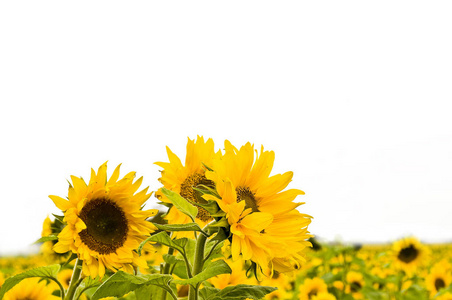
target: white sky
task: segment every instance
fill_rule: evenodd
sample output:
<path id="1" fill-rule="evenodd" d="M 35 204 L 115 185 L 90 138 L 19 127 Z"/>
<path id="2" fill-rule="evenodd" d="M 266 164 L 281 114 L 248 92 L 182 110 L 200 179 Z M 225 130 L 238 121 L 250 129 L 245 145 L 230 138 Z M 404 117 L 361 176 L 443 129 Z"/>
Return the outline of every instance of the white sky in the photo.
<path id="1" fill-rule="evenodd" d="M 411 234 L 427 242 L 452 241 L 452 122 L 450 104 L 452 97 L 452 34 L 451 2 L 385 1 L 374 2 L 350 1 L 295 2 L 291 1 L 188 1 L 155 2 L 83 1 L 72 2 L 50 1 L 1 1 L 0 6 L 0 255 L 28 251 L 30 244 L 40 236 L 43 220 L 48 214 L 59 212 L 47 195 L 67 196 L 67 180 L 71 174 L 89 178 L 90 170 L 109 160 L 109 175 L 117 164 L 123 163 L 122 174 L 135 170 L 153 190 L 158 188 L 159 169 L 153 162 L 167 160 L 164 146 L 169 145 L 179 156 L 184 156 L 187 137 L 212 137 L 219 149 L 226 138 L 238 146 L 248 141 L 276 152 L 275 174 L 291 170 L 295 173 L 291 187 L 304 190 L 302 211 L 314 216 L 310 231 L 326 241 L 338 239 L 349 242 L 386 242 Z"/>

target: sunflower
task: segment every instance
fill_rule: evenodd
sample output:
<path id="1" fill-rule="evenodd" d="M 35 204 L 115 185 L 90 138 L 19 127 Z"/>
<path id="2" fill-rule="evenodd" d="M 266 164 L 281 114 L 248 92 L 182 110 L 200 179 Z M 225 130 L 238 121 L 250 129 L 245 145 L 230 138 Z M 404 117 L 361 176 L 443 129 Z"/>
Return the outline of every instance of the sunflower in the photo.
<path id="1" fill-rule="evenodd" d="M 299 287 L 299 299 L 302 300 L 311 300 L 315 296 L 322 293 L 326 293 L 328 292 L 326 283 L 325 283 L 323 279 L 317 277 L 311 278 L 313 279 L 307 278 Z"/>
<path id="2" fill-rule="evenodd" d="M 57 276 L 58 281 L 61 283 L 64 289 L 68 289 L 69 287 L 69 286 L 73 271 L 72 269 L 65 269 L 61 271 L 60 271 Z"/>
<path id="3" fill-rule="evenodd" d="M 438 293 L 441 289 L 446 288 L 451 284 L 452 280 L 452 276 L 444 266 L 445 265 L 439 264 L 435 264 L 437 265 L 433 266 L 430 272 L 426 277 L 425 279 L 425 283 L 427 290 L 429 290 L 431 297 L 432 297 Z"/>
<path id="4" fill-rule="evenodd" d="M 64 221 L 67 225 L 58 235 L 58 242 L 53 248 L 55 252 L 62 253 L 70 251 L 78 255 L 79 259 L 83 260 L 82 270 L 84 275 L 93 277 L 104 276 L 106 268 L 112 271 L 121 269 L 132 274 L 134 265 L 147 269 L 146 261 L 134 251 L 145 237 L 155 230 L 154 226 L 145 219 L 156 214 L 158 210 L 154 209 L 144 211 L 140 209 L 151 194 L 147 194 L 148 187 L 136 194 L 142 182 L 142 177 L 134 182 L 135 172 L 130 172 L 122 179 L 118 181 L 120 164 L 114 171 L 111 177 L 107 181 L 107 165 L 105 163 L 99 167 L 97 175 L 92 168 L 90 181 L 87 185 L 82 178 L 71 176 L 72 184 L 69 188 L 68 200 L 53 195 L 49 196 L 54 202 L 56 206 L 64 212 Z"/>
<path id="5" fill-rule="evenodd" d="M 394 265 L 396 269 L 405 271 L 408 274 L 412 274 L 417 268 L 419 266 L 423 264 L 427 256 L 427 248 L 420 243 L 416 238 L 412 237 L 408 237 L 397 241 L 393 244 L 392 249 Z"/>
<path id="6" fill-rule="evenodd" d="M 40 281 L 40 278 L 28 278 L 23 280 L 15 286 L 5 294 L 3 300 L 56 300 L 60 299 L 59 297 L 52 295 L 53 290 L 50 286 L 46 285 L 46 280 Z"/>
<path id="7" fill-rule="evenodd" d="M 317 295 L 312 297 L 312 300 L 336 300 L 336 297 L 334 295 L 327 292 L 321 292 L 323 293 L 318 293 Z"/>
<path id="8" fill-rule="evenodd" d="M 452 300 L 452 294 L 451 292 L 447 292 L 443 294 L 438 296 L 439 297 L 434 298 L 437 300 Z"/>
<path id="9" fill-rule="evenodd" d="M 246 271 L 244 267 L 244 262 L 241 260 L 231 261 L 233 260 L 225 260 L 227 264 L 228 264 L 232 271 L 231 273 L 224 274 L 218 275 L 209 279 L 209 281 L 214 287 L 219 289 L 223 289 L 228 286 L 242 284 L 251 284 L 251 280 L 246 276 Z"/>
<path id="10" fill-rule="evenodd" d="M 346 288 L 346 293 L 351 293 L 354 299 L 362 299 L 363 297 L 361 290 L 365 284 L 365 282 L 361 273 L 353 271 L 351 271 L 347 273 L 346 280 L 348 284 Z"/>
<path id="11" fill-rule="evenodd" d="M 188 139 L 186 150 L 185 165 L 183 165 L 180 159 L 167 146 L 167 154 L 170 162 L 156 162 L 155 164 L 163 168 L 160 180 L 164 187 L 177 193 L 192 203 L 205 203 L 205 201 L 198 192 L 192 188 L 201 185 L 213 186 L 213 182 L 207 179 L 205 175 L 206 170 L 205 166 L 211 166 L 213 157 L 217 155 L 214 150 L 214 143 L 212 139 L 205 141 L 203 137 L 198 136 L 196 141 Z M 180 224 L 191 223 L 191 219 L 173 206 L 169 211 L 165 218 L 169 224 Z M 213 219 L 210 215 L 204 208 L 197 206 L 198 210 L 198 214 L 195 220 L 202 228 Z M 159 190 L 155 195 L 164 202 L 170 202 Z M 173 232 L 178 236 L 185 236 L 189 233 L 177 232 Z"/>
<path id="12" fill-rule="evenodd" d="M 233 258 L 235 253 L 240 252 L 247 257 L 254 257 L 253 261 L 259 260 L 259 265 L 265 269 L 265 259 L 276 271 L 287 272 L 296 269 L 305 261 L 304 254 L 305 248 L 311 244 L 307 241 L 311 236 L 307 230 L 307 226 L 311 221 L 311 217 L 299 212 L 296 208 L 302 204 L 293 202 L 298 195 L 304 195 L 303 191 L 296 189 L 284 190 L 290 182 L 293 176 L 292 172 L 270 176 L 275 156 L 273 151 L 264 151 L 262 146 L 259 155 L 255 154 L 254 146 L 248 143 L 237 150 L 229 141 L 225 141 L 225 153 L 221 156 L 214 157 L 212 167 L 213 171 L 206 171 L 206 178 L 215 183 L 218 192 L 222 198 L 218 203 L 221 209 L 226 212 L 233 236 L 232 241 Z M 215 197 L 208 195 L 204 199 L 215 200 Z M 247 223 L 247 219 L 252 221 Z"/>
<path id="13" fill-rule="evenodd" d="M 67 253 L 57 253 L 53 250 L 53 246 L 55 245 L 57 241 L 46 241 L 41 246 L 41 252 L 43 253 L 44 259 L 48 262 L 56 262 L 60 263 L 67 259 Z M 58 235 L 64 227 L 64 224 L 60 220 L 56 219 L 53 221 L 47 216 L 43 223 L 43 227 L 42 231 L 41 236 L 44 237 L 51 235 Z"/>

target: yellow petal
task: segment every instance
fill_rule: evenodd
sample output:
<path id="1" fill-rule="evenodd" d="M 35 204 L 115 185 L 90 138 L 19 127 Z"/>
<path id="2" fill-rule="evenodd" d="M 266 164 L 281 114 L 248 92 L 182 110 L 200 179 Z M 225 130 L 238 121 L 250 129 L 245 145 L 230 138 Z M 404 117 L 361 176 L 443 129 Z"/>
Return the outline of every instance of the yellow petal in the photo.
<path id="1" fill-rule="evenodd" d="M 60 210 L 65 211 L 71 207 L 71 206 L 70 202 L 58 196 L 53 195 L 49 195 L 49 197 Z"/>

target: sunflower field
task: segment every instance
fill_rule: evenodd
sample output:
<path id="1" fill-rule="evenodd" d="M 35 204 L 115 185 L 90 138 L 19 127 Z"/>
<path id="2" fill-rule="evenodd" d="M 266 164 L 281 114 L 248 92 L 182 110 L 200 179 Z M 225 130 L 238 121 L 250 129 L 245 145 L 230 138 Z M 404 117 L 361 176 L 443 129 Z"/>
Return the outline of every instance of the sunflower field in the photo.
<path id="1" fill-rule="evenodd" d="M 293 172 L 271 175 L 275 158 L 274 152 L 255 148 L 250 142 L 238 148 L 225 140 L 223 150 L 215 150 L 213 140 L 199 137 L 195 140 L 188 140 L 184 163 L 167 147 L 168 161 L 155 162 L 161 168 L 160 187 L 156 192 L 140 188 L 143 178 L 136 179 L 135 171 L 120 177 L 120 165 L 108 176 L 106 162 L 92 172 L 87 182 L 81 177 L 71 176 L 67 195 L 49 195 L 51 200 L 62 213 L 44 219 L 42 237 L 37 240 L 41 253 L 24 257 L 0 257 L 0 299 L 12 300 L 145 299 L 233 300 L 248 299 L 309 299 L 316 300 L 349 299 L 452 299 L 452 245 L 425 245 L 414 237 L 407 237 L 386 245 L 346 245 L 319 242 L 307 229 L 313 218 L 304 212 L 302 202 L 296 202 L 305 192 L 296 188 L 288 188 L 293 176 Z M 145 204 L 153 201 L 166 209 L 144 209 Z"/>

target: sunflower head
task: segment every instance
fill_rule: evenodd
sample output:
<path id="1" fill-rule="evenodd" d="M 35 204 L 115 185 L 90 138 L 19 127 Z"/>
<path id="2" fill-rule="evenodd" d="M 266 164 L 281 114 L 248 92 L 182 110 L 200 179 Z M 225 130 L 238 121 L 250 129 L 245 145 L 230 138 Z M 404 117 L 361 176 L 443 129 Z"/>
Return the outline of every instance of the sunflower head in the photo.
<path id="1" fill-rule="evenodd" d="M 53 246 L 57 243 L 54 239 L 53 241 L 49 241 L 45 242 L 41 245 L 41 251 L 44 257 L 45 261 L 50 262 L 56 262 L 60 263 L 67 259 L 67 253 L 58 253 L 53 250 Z M 59 218 L 55 218 L 53 221 L 47 216 L 44 221 L 41 236 L 44 237 L 51 235 L 58 235 L 64 227 L 66 225 L 61 222 Z"/>
<path id="2" fill-rule="evenodd" d="M 139 266 L 145 268 L 147 267 L 145 260 L 139 257 L 135 250 L 146 235 L 150 234 L 156 228 L 145 219 L 156 214 L 158 210 L 142 210 L 142 207 L 151 194 L 147 193 L 148 187 L 137 193 L 142 181 L 142 177 L 134 182 L 135 172 L 129 173 L 119 180 L 119 165 L 115 170 L 111 177 L 107 179 L 107 166 L 105 162 L 99 169 L 97 173 L 92 169 L 89 184 L 82 179 L 71 175 L 72 183 L 69 188 L 68 200 L 55 196 L 49 196 L 64 213 L 64 222 L 68 225 L 58 234 L 58 242 L 53 248 L 56 252 L 61 253 L 69 251 L 76 253 L 83 262 L 83 273 L 92 277 L 103 276 L 106 268 L 112 271 L 122 269 L 128 272 L 133 272 L 133 267 Z"/>
<path id="3" fill-rule="evenodd" d="M 205 204 L 206 202 L 195 188 L 199 186 L 208 186 L 213 188 L 214 183 L 205 177 L 206 168 L 211 166 L 213 157 L 220 154 L 219 152 L 215 153 L 213 140 L 209 139 L 205 141 L 203 137 L 198 136 L 196 141 L 188 139 L 186 150 L 185 165 L 181 161 L 167 146 L 167 154 L 170 162 L 156 162 L 155 164 L 163 168 L 159 181 L 163 184 L 163 187 L 180 194 L 180 195 L 198 208 L 198 213 L 195 220 L 202 228 L 209 222 L 214 219 L 207 210 L 197 204 Z M 188 216 L 178 211 L 176 207 L 171 207 L 168 213 L 165 217 L 169 224 L 181 224 L 191 222 Z M 170 202 L 163 194 L 160 190 L 156 192 L 156 197 L 166 204 Z M 173 236 L 181 237 L 186 236 L 193 237 L 193 233 L 183 232 L 175 232 Z"/>
<path id="4" fill-rule="evenodd" d="M 427 289 L 432 297 L 437 294 L 440 290 L 449 286 L 452 282 L 452 276 L 449 270 L 447 269 L 446 264 L 438 263 L 431 268 L 430 273 L 426 276 L 425 280 L 425 284 Z"/>
<path id="5" fill-rule="evenodd" d="M 204 199 L 216 201 L 221 210 L 226 214 L 232 239 L 231 249 L 233 260 L 237 259 L 240 253 L 245 260 L 250 259 L 257 264 L 265 273 L 268 268 L 283 272 L 288 272 L 299 268 L 305 261 L 304 252 L 311 244 L 307 241 L 311 236 L 306 229 L 311 220 L 310 216 L 300 213 L 297 209 L 302 203 L 293 202 L 298 195 L 304 195 L 303 191 L 296 189 L 285 190 L 292 179 L 293 173 L 289 171 L 283 174 L 270 175 L 273 165 L 275 156 L 273 151 L 264 151 L 262 146 L 259 154 L 252 144 L 248 143 L 238 149 L 232 145 L 229 141 L 225 141 L 224 155 L 213 157 L 211 170 L 206 172 L 206 177 L 214 183 L 219 196 L 205 194 Z"/>
<path id="6" fill-rule="evenodd" d="M 60 299 L 59 297 L 52 295 L 53 289 L 50 285 L 47 285 L 45 280 L 40 281 L 40 278 L 28 278 L 23 280 L 7 292 L 5 294 L 3 300 L 56 300 Z"/>
<path id="7" fill-rule="evenodd" d="M 323 279 L 316 277 L 315 277 L 311 279 L 307 278 L 299 288 L 299 299 L 302 300 L 309 300 L 314 299 L 312 298 L 318 295 L 318 294 L 327 292 L 327 286 Z"/>
<path id="8" fill-rule="evenodd" d="M 392 247 L 393 258 L 395 265 L 396 269 L 402 270 L 411 275 L 418 267 L 424 263 L 427 256 L 428 251 L 426 247 L 421 244 L 416 238 L 412 237 L 407 237 L 395 242 Z"/>

